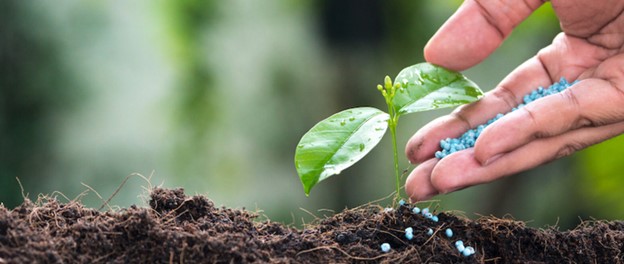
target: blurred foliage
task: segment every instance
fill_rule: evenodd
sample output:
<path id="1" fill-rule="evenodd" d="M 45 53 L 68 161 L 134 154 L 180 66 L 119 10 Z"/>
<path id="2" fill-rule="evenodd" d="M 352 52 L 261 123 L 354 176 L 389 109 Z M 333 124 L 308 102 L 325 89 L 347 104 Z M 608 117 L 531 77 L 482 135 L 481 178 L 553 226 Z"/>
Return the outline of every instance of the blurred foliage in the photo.
<path id="1" fill-rule="evenodd" d="M 423 61 L 422 50 L 427 41 L 462 1 L 354 0 L 260 1 L 246 0 L 214 1 L 185 0 L 181 1 L 83 2 L 60 0 L 55 2 L 37 1 L 12 1 L 0 3 L 0 142 L 0 200 L 10 207 L 21 200 L 15 177 L 22 179 L 27 193 L 62 191 L 72 198 L 84 190 L 83 181 L 107 197 L 130 173 L 154 174 L 153 183 L 185 187 L 189 193 L 204 193 L 220 204 L 235 207 L 261 208 L 273 220 L 298 223 L 311 219 L 299 207 L 315 212 L 322 208 L 336 211 L 361 204 L 389 194 L 393 190 L 391 149 L 378 148 L 338 179 L 319 187 L 309 199 L 302 194 L 292 159 L 298 139 L 315 123 L 335 112 L 358 105 L 385 106 L 374 86 L 386 75 L 392 76 L 404 67 Z M 440 197 L 441 208 L 501 216 L 508 213 L 535 226 L 559 223 L 565 228 L 575 225 L 578 216 L 619 217 L 611 208 L 620 207 L 617 188 L 621 180 L 616 152 L 622 144 L 619 138 L 582 153 L 500 181 Z M 464 73 L 486 90 L 492 88 L 509 72 L 549 43 L 560 29 L 548 1 L 516 30 L 490 58 Z M 437 111 L 403 119 L 398 134 L 399 145 L 403 145 L 418 128 L 447 111 Z M 137 202 L 141 182 L 132 180 L 112 202 L 124 206 Z M 100 199 L 90 194 L 92 205 L 100 206 Z"/>
<path id="2" fill-rule="evenodd" d="M 34 4 L 21 1 L 1 1 L 0 6 L 0 75 L 0 184 L 3 188 L 0 192 L 0 201 L 11 208 L 23 200 L 16 182 L 17 176 L 25 186 L 36 185 L 38 178 L 53 164 L 58 161 L 55 157 L 57 129 L 56 123 L 58 116 L 64 112 L 72 110 L 77 106 L 80 92 L 73 89 L 72 73 L 68 71 L 60 52 L 59 37 L 39 26 L 50 23 L 48 15 L 33 7 Z"/>
<path id="3" fill-rule="evenodd" d="M 582 152 L 578 155 L 581 170 L 579 172 L 580 177 L 579 186 L 580 192 L 584 198 L 581 207 L 585 215 L 601 219 L 624 219 L 624 192 L 622 192 L 622 186 L 624 186 L 624 163 L 621 158 L 624 157 L 624 136 L 619 136 L 598 145 L 590 147 Z"/>
<path id="4" fill-rule="evenodd" d="M 201 148 L 206 146 L 196 143 L 203 142 L 208 137 L 211 126 L 218 122 L 219 114 L 217 103 L 218 99 L 215 95 L 213 71 L 203 55 L 206 43 L 203 33 L 209 30 L 216 17 L 215 11 L 216 1 L 187 0 L 185 1 L 164 1 L 161 8 L 165 14 L 163 23 L 168 33 L 168 48 L 171 52 L 175 67 L 178 73 L 178 79 L 176 87 L 172 92 L 174 113 L 173 118 L 176 124 L 174 128 L 177 135 L 175 144 L 175 170 L 181 173 L 187 173 L 197 167 L 201 160 L 211 157 L 203 157 L 197 153 L 204 153 Z"/>

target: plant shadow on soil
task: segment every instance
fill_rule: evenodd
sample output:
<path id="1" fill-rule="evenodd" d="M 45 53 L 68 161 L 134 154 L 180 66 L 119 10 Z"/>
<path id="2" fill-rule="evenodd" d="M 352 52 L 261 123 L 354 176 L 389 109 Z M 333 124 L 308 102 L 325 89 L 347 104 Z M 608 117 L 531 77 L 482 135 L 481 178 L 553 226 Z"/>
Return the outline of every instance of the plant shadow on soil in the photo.
<path id="1" fill-rule="evenodd" d="M 151 190 L 149 208 L 131 207 L 117 211 L 101 211 L 85 208 L 78 202 L 61 203 L 50 197 L 42 197 L 36 202 L 26 201 L 12 211 L 0 205 L 0 264 L 9 263 L 247 263 L 251 262 L 304 263 L 624 263 L 624 221 L 598 221 L 584 222 L 573 230 L 560 232 L 553 228 L 541 229 L 526 227 L 523 222 L 488 217 L 472 220 L 442 212 L 438 214 L 439 221 L 435 222 L 411 211 L 411 204 L 404 205 L 392 210 L 385 210 L 379 206 L 369 205 L 344 211 L 331 217 L 321 219 L 301 230 L 268 221 L 256 222 L 257 215 L 248 211 L 215 207 L 211 201 L 202 196 L 186 196 L 182 189 L 155 189 Z M 458 239 L 475 248 L 476 253 L 468 257 L 463 257 L 453 244 Z M 408 241 L 403 235 L 406 227 L 414 228 L 414 238 Z M 389 243 L 393 249 L 387 253 L 380 252 L 381 243 Z M 455 232 L 451 239 L 443 234 L 447 227 Z M 436 232 L 432 235 L 425 234 L 428 227 Z"/>

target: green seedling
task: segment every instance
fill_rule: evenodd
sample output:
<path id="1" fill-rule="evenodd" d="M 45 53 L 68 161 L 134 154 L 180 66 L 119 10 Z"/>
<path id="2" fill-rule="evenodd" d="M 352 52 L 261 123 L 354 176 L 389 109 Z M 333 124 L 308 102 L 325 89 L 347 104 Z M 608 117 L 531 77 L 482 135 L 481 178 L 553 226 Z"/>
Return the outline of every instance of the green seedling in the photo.
<path id="1" fill-rule="evenodd" d="M 388 109 L 387 113 L 373 107 L 361 107 L 348 109 L 335 114 L 317 124 L 302 137 L 296 149 L 295 158 L 295 165 L 306 194 L 319 182 L 339 173 L 359 161 L 375 147 L 389 128 L 392 138 L 396 184 L 396 197 L 400 197 L 400 177 L 396 133 L 396 129 L 400 116 L 411 113 L 461 105 L 475 101 L 482 97 L 483 93 L 478 86 L 460 73 L 427 63 L 421 63 L 403 69 L 396 77 L 393 83 L 390 77 L 386 76 L 384 80 L 384 84 L 376 86 L 385 99 Z"/>

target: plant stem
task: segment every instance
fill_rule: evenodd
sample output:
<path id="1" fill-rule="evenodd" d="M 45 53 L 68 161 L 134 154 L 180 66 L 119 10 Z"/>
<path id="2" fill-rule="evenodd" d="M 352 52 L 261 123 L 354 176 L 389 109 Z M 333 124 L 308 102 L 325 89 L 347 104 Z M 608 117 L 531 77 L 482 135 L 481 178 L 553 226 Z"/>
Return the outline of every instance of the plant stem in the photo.
<path id="1" fill-rule="evenodd" d="M 400 179 L 398 153 L 396 134 L 396 128 L 398 121 L 398 116 L 394 116 L 396 117 L 391 117 L 390 128 L 390 130 L 392 138 L 393 149 L 394 155 L 394 164 L 396 183 L 396 197 L 399 198 L 400 196 Z"/>
<path id="2" fill-rule="evenodd" d="M 396 193 L 395 197 L 398 199 L 400 196 L 400 179 L 398 153 L 397 140 L 396 133 L 396 129 L 398 122 L 399 117 L 396 113 L 392 99 L 393 98 L 386 98 L 386 102 L 388 106 L 388 112 L 390 116 L 388 123 L 392 139 L 393 152 L 394 164 L 395 175 L 396 185 Z"/>
<path id="3" fill-rule="evenodd" d="M 390 115 L 390 119 L 388 121 L 388 126 L 389 126 L 392 139 L 394 162 L 395 175 L 396 183 L 396 191 L 395 200 L 399 201 L 400 195 L 400 179 L 398 153 L 396 131 L 397 123 L 398 125 L 399 116 L 394 106 L 394 101 L 393 103 L 394 96 L 397 91 L 401 86 L 398 84 L 393 85 L 391 80 L 389 76 L 386 76 L 384 80 L 384 85 L 378 85 L 378 90 L 382 92 L 388 107 L 388 114 Z"/>

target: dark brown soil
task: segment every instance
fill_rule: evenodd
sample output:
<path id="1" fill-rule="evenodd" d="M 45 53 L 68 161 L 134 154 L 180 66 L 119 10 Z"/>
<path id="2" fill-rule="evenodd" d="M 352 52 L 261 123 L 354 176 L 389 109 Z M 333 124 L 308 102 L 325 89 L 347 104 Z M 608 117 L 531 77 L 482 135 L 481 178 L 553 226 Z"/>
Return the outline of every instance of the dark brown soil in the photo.
<path id="1" fill-rule="evenodd" d="M 486 217 L 474 221 L 444 213 L 439 213 L 439 222 L 434 222 L 418 214 L 413 214 L 409 205 L 401 206 L 395 210 L 388 211 L 376 206 L 368 206 L 346 211 L 299 230 L 268 221 L 256 222 L 254 213 L 224 208 L 216 208 L 211 201 L 201 196 L 186 197 L 183 190 L 153 189 L 149 208 L 132 207 L 116 212 L 105 212 L 84 208 L 77 202 L 63 204 L 51 198 L 44 198 L 35 203 L 27 201 L 12 211 L 0 206 L 0 263 L 244 263 L 248 262 L 315 263 L 349 263 L 353 262 L 372 263 L 384 262 L 395 263 L 624 263 L 624 223 L 620 221 L 609 222 L 601 221 L 585 222 L 574 230 L 562 232 L 552 229 L 527 228 L 522 222 Z M 476 249 L 476 255 L 464 257 L 455 249 L 454 242 L 459 239 Z M 414 227 L 414 239 L 409 241 L 404 238 L 405 227 Z M 390 253 L 381 253 L 380 245 L 385 242 L 392 244 Z M 443 233 L 446 228 L 454 229 L 454 236 L 448 239 Z M 432 237 L 426 234 L 428 227 L 436 231 Z"/>

